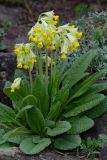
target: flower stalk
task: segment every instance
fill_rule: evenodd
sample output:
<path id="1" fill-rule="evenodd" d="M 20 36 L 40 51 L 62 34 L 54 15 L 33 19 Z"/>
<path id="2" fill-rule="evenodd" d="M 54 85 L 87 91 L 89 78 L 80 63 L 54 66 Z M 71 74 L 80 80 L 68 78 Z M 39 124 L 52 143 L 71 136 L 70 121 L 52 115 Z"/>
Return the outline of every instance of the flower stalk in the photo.
<path id="1" fill-rule="evenodd" d="M 30 91 L 32 95 L 33 87 L 33 82 L 32 73 L 30 69 L 29 70 L 29 74 L 30 86 Z"/>
<path id="2" fill-rule="evenodd" d="M 46 93 L 48 96 L 48 53 L 46 49 Z"/>

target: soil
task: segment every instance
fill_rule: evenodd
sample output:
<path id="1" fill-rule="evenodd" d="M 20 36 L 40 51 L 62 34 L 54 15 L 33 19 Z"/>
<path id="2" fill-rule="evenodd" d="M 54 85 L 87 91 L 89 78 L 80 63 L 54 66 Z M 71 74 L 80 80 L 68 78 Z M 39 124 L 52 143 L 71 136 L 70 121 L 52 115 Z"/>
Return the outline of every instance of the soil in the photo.
<path id="1" fill-rule="evenodd" d="M 20 152 L 15 154 L 12 158 L 12 156 L 0 156 L 0 160 L 12 160 L 10 159 L 17 160 L 75 160 L 74 157 L 69 154 L 64 153 L 66 154 L 64 154 L 55 152 L 56 151 L 50 150 L 49 149 L 44 151 L 39 155 L 35 156 L 30 156 L 24 155 L 21 153 Z M 83 160 L 82 158 L 81 160 Z"/>

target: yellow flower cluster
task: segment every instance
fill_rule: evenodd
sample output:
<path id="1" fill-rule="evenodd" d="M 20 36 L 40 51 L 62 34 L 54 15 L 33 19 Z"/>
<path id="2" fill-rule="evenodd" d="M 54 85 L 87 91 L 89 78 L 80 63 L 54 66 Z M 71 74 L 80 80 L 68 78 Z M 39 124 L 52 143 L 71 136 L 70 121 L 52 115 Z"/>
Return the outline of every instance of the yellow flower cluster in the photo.
<path id="1" fill-rule="evenodd" d="M 38 19 L 39 23 L 40 21 L 45 22 L 48 24 L 50 24 L 56 26 L 58 24 L 59 16 L 58 15 L 54 15 L 54 12 L 52 11 L 48 12 L 46 12 L 41 14 Z"/>
<path id="2" fill-rule="evenodd" d="M 66 59 L 67 57 L 67 53 L 70 52 L 74 52 L 79 46 L 80 45 L 78 40 L 82 37 L 82 32 L 78 32 L 78 29 L 73 25 L 71 26 L 68 24 L 57 27 L 56 24 L 58 24 L 59 16 L 56 15 L 55 16 L 53 11 L 49 11 L 51 12 L 47 12 L 40 15 L 37 22 L 31 29 L 29 33 L 28 32 L 29 39 L 31 42 L 32 43 L 28 43 L 24 44 L 25 43 L 20 44 L 16 44 L 15 49 L 15 53 L 17 56 L 17 67 L 20 68 L 29 69 L 32 71 L 34 64 L 37 60 L 37 56 L 39 60 L 39 58 L 33 50 L 34 50 L 34 47 L 38 48 L 39 50 L 46 49 L 49 53 L 49 51 L 53 51 L 57 50 L 60 54 L 61 52 L 61 57 L 62 59 Z M 44 57 L 43 58 L 44 60 Z M 48 59 L 49 61 L 49 58 Z"/>
<path id="3" fill-rule="evenodd" d="M 71 26 L 68 24 L 57 27 L 56 26 L 57 22 L 58 24 L 59 16 L 55 16 L 53 11 L 49 12 L 47 12 L 40 15 L 38 20 L 34 27 L 31 29 L 28 35 L 29 35 L 29 40 L 36 44 L 36 46 L 40 49 L 42 49 L 44 47 L 49 50 L 53 50 L 53 51 L 57 49 L 60 50 L 61 55 L 62 59 L 66 59 L 68 51 L 69 52 L 74 52 L 79 46 L 80 45 L 78 41 L 82 36 L 82 32 L 78 32 L 78 28 L 77 28 L 73 25 Z"/>
<path id="4" fill-rule="evenodd" d="M 28 69 L 28 67 L 31 71 L 33 68 L 33 66 L 36 61 L 36 57 L 32 50 L 32 44 L 30 43 L 25 43 L 27 44 L 21 43 L 23 44 L 16 44 L 15 49 L 14 51 L 17 56 L 17 68 L 21 68 Z"/>
<path id="5" fill-rule="evenodd" d="M 60 36 L 60 40 L 59 38 L 61 49 L 62 56 L 61 54 L 62 59 L 66 59 L 68 51 L 69 52 L 74 52 L 80 45 L 78 40 L 81 39 L 82 35 L 82 32 L 78 32 L 78 28 L 77 28 L 73 25 L 74 26 L 70 26 L 69 24 L 68 24 L 58 27 L 58 33 Z"/>
<path id="6" fill-rule="evenodd" d="M 38 22 L 37 23 L 31 30 L 29 33 L 29 40 L 35 43 L 36 43 L 37 48 L 42 49 L 40 48 L 46 47 L 46 49 L 55 50 L 56 48 L 56 42 L 55 42 L 57 31 L 56 32 L 56 27 L 53 25 L 45 23 L 47 22 L 42 21 L 42 24 Z"/>
<path id="7" fill-rule="evenodd" d="M 15 92 L 15 90 L 20 89 L 21 78 L 19 77 L 20 78 L 16 78 L 12 84 L 11 87 L 11 92 Z"/>

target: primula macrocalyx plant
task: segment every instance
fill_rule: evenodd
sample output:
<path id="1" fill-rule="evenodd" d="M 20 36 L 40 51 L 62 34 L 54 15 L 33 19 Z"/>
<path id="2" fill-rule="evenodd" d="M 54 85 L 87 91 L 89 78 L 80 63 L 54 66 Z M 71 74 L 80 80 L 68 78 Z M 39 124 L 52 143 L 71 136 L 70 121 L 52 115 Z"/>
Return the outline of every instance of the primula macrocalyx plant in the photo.
<path id="1" fill-rule="evenodd" d="M 26 154 L 32 155 L 40 152 L 50 145 L 53 145 L 56 149 L 63 150 L 71 150 L 77 147 L 81 144 L 81 139 L 79 134 L 93 127 L 94 123 L 94 119 L 102 114 L 107 111 L 107 98 L 100 92 L 105 89 L 107 89 L 107 83 L 101 84 L 95 82 L 103 76 L 103 71 L 91 75 L 86 71 L 89 65 L 96 55 L 96 50 L 92 50 L 78 58 L 72 66 L 68 63 L 67 58 L 70 53 L 72 54 L 79 46 L 79 40 L 82 36 L 82 32 L 78 31 L 78 29 L 73 25 L 66 24 L 62 26 L 58 26 L 59 16 L 55 15 L 53 11 L 47 12 L 40 15 L 37 22 L 31 29 L 28 35 L 30 42 L 28 43 L 16 44 L 14 51 L 17 56 L 17 68 L 22 68 L 27 70 L 29 74 L 29 78 L 24 78 L 24 76 L 16 78 L 13 83 L 7 82 L 4 89 L 4 93 L 11 99 L 12 103 L 12 108 L 0 103 L 0 127 L 1 125 L 0 134 L 0 143 L 2 147 L 2 145 L 19 146 L 21 151 Z M 35 69 L 35 76 L 32 77 L 32 73 Z"/>

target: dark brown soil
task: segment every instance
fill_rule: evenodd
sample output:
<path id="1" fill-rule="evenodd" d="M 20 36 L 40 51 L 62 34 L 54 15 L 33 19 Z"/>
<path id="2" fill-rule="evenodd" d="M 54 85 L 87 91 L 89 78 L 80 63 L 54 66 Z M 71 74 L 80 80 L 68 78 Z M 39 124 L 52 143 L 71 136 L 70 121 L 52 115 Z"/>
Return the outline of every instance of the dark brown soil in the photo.
<path id="1" fill-rule="evenodd" d="M 17 160 L 77 160 L 78 157 L 76 156 L 75 155 L 74 157 L 72 152 L 63 153 L 53 150 L 49 149 L 45 149 L 47 150 L 44 150 L 41 154 L 33 156 L 23 155 L 25 154 L 20 153 L 20 151 L 19 151 L 13 156 L 8 156 L 4 155 L 6 156 L 1 155 L 0 158 L 0 160 L 12 160 L 10 159 Z M 81 155 L 79 157 L 79 160 L 90 160 L 85 157 L 86 156 Z M 76 155 L 76 153 L 74 154 Z"/>
<path id="2" fill-rule="evenodd" d="M 24 22 L 23 20 L 22 22 L 23 12 L 23 8 L 19 7 L 15 8 L 13 7 L 9 7 L 1 5 L 0 6 L 0 23 L 1 23 L 5 20 L 9 20 L 12 24 L 12 25 L 8 30 L 4 39 L 4 42 L 7 46 L 8 50 L 8 52 L 12 52 L 15 44 L 18 43 L 24 43 L 22 42 L 26 41 L 27 37 L 27 33 L 28 33 L 30 26 L 29 28 L 29 24 L 26 25 Z"/>

